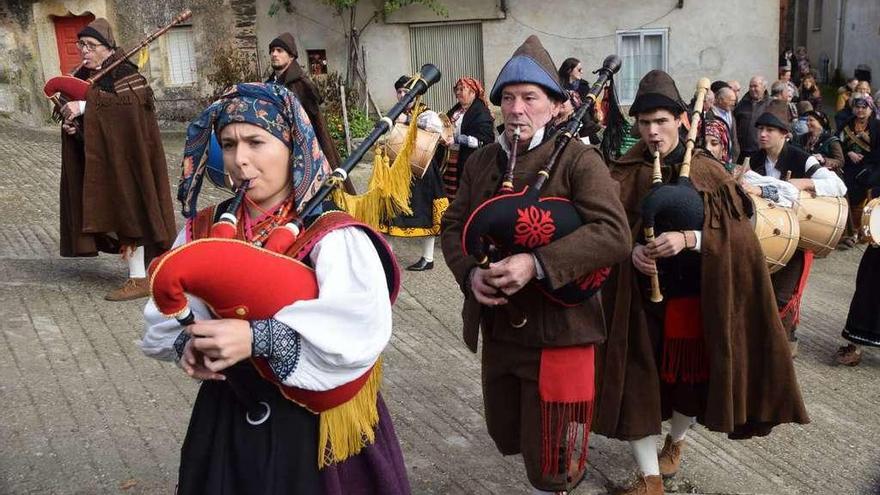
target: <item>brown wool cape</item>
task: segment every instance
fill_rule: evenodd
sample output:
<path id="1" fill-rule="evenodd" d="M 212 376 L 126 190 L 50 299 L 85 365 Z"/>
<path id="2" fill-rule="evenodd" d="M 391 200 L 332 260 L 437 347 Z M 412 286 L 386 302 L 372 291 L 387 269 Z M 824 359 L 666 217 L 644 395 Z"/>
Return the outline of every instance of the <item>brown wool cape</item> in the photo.
<path id="1" fill-rule="evenodd" d="M 142 245 L 152 255 L 170 248 L 177 234 L 164 152 L 155 113 L 153 94 L 146 81 L 130 63 L 123 63 L 110 74 L 90 88 L 87 95 L 85 114 L 81 120 L 84 132 L 84 143 L 62 132 L 62 166 L 60 196 L 61 241 L 60 250 L 62 257 L 94 256 L 99 252 L 118 252 L 120 245 Z M 90 70 L 76 75 L 84 79 L 91 75 Z M 110 63 L 120 55 L 114 54 L 104 63 Z"/>
<path id="2" fill-rule="evenodd" d="M 809 419 L 803 403 L 761 248 L 750 223 L 751 203 L 720 163 L 701 152 L 696 152 L 692 162 L 691 180 L 703 198 L 705 217 L 702 233 L 701 268 L 703 328 L 710 366 L 704 407 L 697 420 L 709 429 L 740 438 L 767 434 L 773 426 L 784 423 L 808 423 Z M 615 267 L 602 293 L 608 328 L 607 341 L 597 349 L 597 392 L 593 432 L 623 440 L 633 440 L 661 433 L 661 420 L 670 416 L 659 377 L 658 364 L 663 339 L 662 326 L 663 303 L 652 304 L 647 297 L 648 278 L 636 271 L 630 260 Z M 641 141 L 611 167 L 612 177 L 618 182 L 634 240 L 639 239 L 642 229 L 640 214 L 641 202 L 651 188 L 652 163 L 646 160 L 646 145 Z"/>

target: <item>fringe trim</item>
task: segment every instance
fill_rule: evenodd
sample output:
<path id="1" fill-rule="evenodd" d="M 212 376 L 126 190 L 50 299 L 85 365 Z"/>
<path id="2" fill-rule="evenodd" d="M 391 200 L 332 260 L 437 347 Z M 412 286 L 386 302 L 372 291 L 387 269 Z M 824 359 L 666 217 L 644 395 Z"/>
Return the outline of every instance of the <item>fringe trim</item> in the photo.
<path id="1" fill-rule="evenodd" d="M 379 421 L 377 402 L 382 376 L 382 358 L 380 357 L 364 385 L 358 393 L 347 402 L 327 411 L 320 413 L 319 420 L 318 453 L 318 466 L 319 470 L 329 465 L 341 462 L 359 453 L 362 449 L 375 442 L 375 428 Z"/>
<path id="2" fill-rule="evenodd" d="M 697 338 L 665 338 L 663 344 L 663 352 L 660 373 L 662 381 L 670 384 L 679 382 L 690 384 L 708 382 L 709 374 L 709 365 L 708 354 L 704 338 L 701 336 Z"/>
<path id="3" fill-rule="evenodd" d="M 793 314 L 792 326 L 795 327 L 799 324 L 800 318 L 800 308 L 802 299 L 805 292 L 807 282 L 811 269 L 814 256 L 812 251 L 804 251 L 804 263 L 801 275 L 797 287 L 789 300 L 779 313 L 780 319 L 785 320 L 791 314 Z"/>
<path id="4" fill-rule="evenodd" d="M 391 165 L 383 146 L 376 147 L 372 171 L 366 193 L 354 195 L 345 192 L 340 188 L 335 188 L 332 197 L 337 206 L 358 220 L 377 229 L 383 220 L 390 219 L 400 214 L 412 215 L 410 204 L 412 174 L 410 159 L 416 143 L 418 115 L 415 111 L 405 139 L 405 144 Z M 418 108 L 418 100 L 415 107 Z"/>
<path id="5" fill-rule="evenodd" d="M 593 412 L 593 401 L 570 403 L 546 402 L 542 400 L 541 405 L 542 437 L 542 474 L 546 476 L 559 473 L 574 474 L 569 472 L 573 460 L 577 453 L 577 472 L 584 470 L 588 454 L 589 437 Z M 563 466 L 559 467 L 562 460 Z"/>

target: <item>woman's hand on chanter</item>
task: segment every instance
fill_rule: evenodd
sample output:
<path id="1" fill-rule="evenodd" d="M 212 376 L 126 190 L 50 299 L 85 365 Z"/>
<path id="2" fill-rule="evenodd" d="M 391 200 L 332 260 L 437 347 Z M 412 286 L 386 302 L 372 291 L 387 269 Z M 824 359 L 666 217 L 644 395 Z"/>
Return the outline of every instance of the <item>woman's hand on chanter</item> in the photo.
<path id="1" fill-rule="evenodd" d="M 195 350 L 203 354 L 205 366 L 213 372 L 218 372 L 252 356 L 252 348 L 253 334 L 248 321 L 233 319 L 219 319 L 217 320 L 201 320 L 187 327 L 186 331 L 193 337 L 190 342 Z"/>

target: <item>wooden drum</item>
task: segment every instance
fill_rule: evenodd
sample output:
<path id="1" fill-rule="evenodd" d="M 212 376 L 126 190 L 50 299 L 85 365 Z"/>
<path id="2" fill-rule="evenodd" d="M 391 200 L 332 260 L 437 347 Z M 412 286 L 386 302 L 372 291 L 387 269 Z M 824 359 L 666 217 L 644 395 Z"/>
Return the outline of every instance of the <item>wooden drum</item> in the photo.
<path id="1" fill-rule="evenodd" d="M 798 247 L 798 243 L 801 233 L 797 215 L 792 209 L 780 206 L 766 199 L 750 194 L 754 207 L 755 213 L 752 218 L 752 222 L 766 259 L 770 273 L 774 273 L 785 266 L 795 253 Z"/>
<path id="2" fill-rule="evenodd" d="M 454 132 L 454 128 L 446 115 L 440 116 L 444 128 L 441 133 L 432 132 L 422 129 L 417 129 L 415 148 L 410 156 L 410 163 L 413 176 L 420 179 L 424 176 L 430 166 L 438 146 L 441 142 L 441 138 L 451 137 Z M 409 126 L 408 124 L 396 123 L 386 138 L 386 143 L 389 159 L 393 162 L 404 145 Z"/>
<path id="3" fill-rule="evenodd" d="M 798 218 L 800 225 L 801 238 L 798 247 L 804 250 L 813 251 L 815 257 L 821 258 L 826 256 L 835 249 L 846 227 L 849 211 L 848 201 L 843 197 L 815 197 L 810 193 L 801 190 L 798 211 Z"/>
<path id="4" fill-rule="evenodd" d="M 880 196 L 868 202 L 864 208 L 861 220 L 861 224 L 862 234 L 874 245 L 880 245 Z"/>

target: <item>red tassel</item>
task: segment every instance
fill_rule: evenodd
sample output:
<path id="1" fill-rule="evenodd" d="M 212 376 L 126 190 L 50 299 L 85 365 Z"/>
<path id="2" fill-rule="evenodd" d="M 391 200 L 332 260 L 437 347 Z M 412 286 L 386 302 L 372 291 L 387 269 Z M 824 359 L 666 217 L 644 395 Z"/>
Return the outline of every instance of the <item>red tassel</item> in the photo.
<path id="1" fill-rule="evenodd" d="M 589 441 L 593 408 L 593 401 L 573 403 L 550 403 L 541 401 L 542 441 L 542 473 L 546 475 L 558 473 L 564 468 L 566 474 L 573 475 L 570 471 L 575 453 L 577 451 L 577 472 L 581 471 L 585 468 L 588 455 Z M 560 459 L 565 463 L 561 468 Z"/>
<path id="2" fill-rule="evenodd" d="M 797 286 L 792 296 L 786 304 L 780 311 L 780 318 L 784 320 L 789 314 L 793 314 L 793 326 L 797 326 L 800 319 L 800 304 L 804 295 L 808 278 L 811 270 L 811 266 L 814 259 L 814 255 L 812 251 L 804 251 L 804 263 L 802 272 Z"/>

